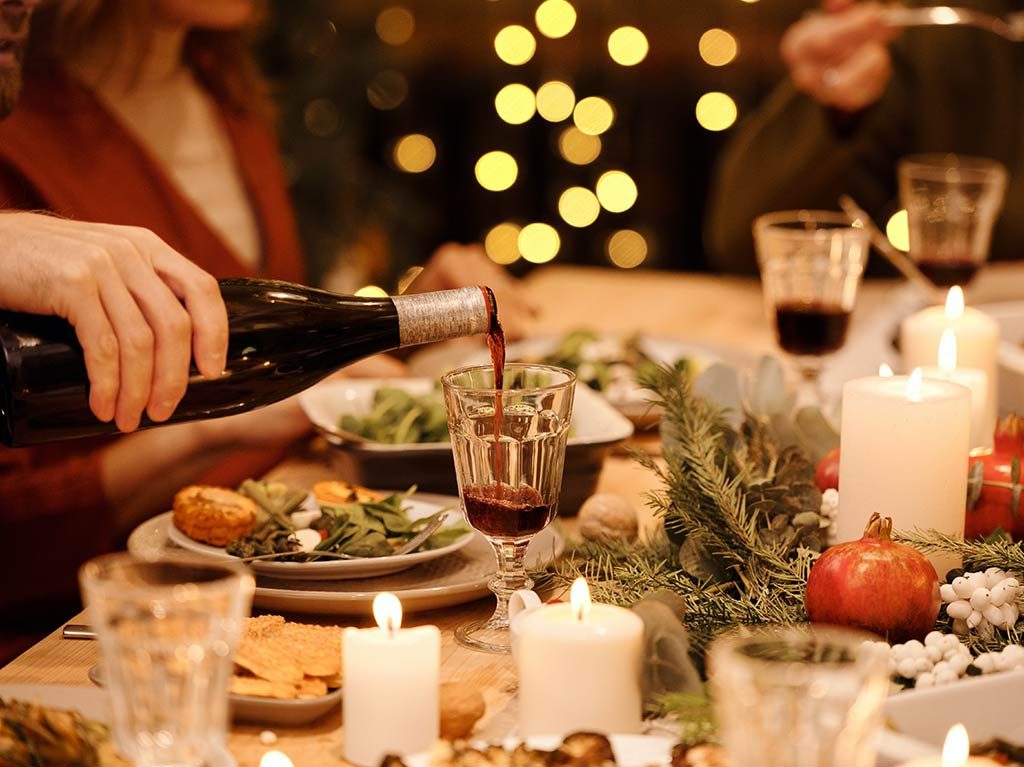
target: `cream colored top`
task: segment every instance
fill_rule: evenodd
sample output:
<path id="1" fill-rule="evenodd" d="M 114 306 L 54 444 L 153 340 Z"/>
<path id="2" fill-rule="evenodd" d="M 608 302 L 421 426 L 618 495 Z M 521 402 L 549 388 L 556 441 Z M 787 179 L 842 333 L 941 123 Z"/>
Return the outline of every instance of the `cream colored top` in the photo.
<path id="1" fill-rule="evenodd" d="M 196 211 L 227 244 L 242 262 L 253 267 L 258 266 L 262 259 L 259 228 L 237 164 L 233 148 L 211 100 L 186 67 L 177 67 L 174 72 L 160 78 L 151 78 L 127 91 L 101 84 L 96 93 L 143 145 L 162 165 L 179 190 L 193 205 Z"/>

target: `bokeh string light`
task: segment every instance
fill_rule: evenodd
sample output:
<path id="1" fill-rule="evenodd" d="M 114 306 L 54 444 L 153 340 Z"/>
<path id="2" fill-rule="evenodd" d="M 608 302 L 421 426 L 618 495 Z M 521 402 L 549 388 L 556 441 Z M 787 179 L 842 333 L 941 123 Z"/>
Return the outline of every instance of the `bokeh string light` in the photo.
<path id="1" fill-rule="evenodd" d="M 565 190 L 560 197 L 558 203 L 559 214 L 566 223 L 574 227 L 581 228 L 587 227 L 596 221 L 601 210 L 601 206 L 597 197 L 592 191 L 580 186 L 574 186 Z"/>
<path id="2" fill-rule="evenodd" d="M 888 221 L 886 227 L 886 235 L 891 244 L 896 248 L 904 252 L 908 252 L 910 248 L 909 235 L 909 222 L 907 210 L 901 209 L 892 215 Z"/>
<path id="3" fill-rule="evenodd" d="M 602 142 L 600 137 L 586 134 L 574 126 L 568 126 L 559 134 L 558 141 L 559 151 L 565 160 L 576 165 L 586 165 L 597 159 L 602 149 Z"/>
<path id="4" fill-rule="evenodd" d="M 388 296 L 387 291 L 380 287 L 375 285 L 367 285 L 360 288 L 355 292 L 355 296 L 364 297 L 378 297 L 382 298 Z"/>
<path id="5" fill-rule="evenodd" d="M 628 174 L 620 170 L 610 170 L 601 175 L 596 184 L 596 195 L 602 207 L 612 213 L 621 213 L 632 207 L 637 200 L 638 192 L 636 184 Z"/>
<path id="6" fill-rule="evenodd" d="M 710 66 L 717 67 L 725 66 L 735 60 L 739 50 L 736 38 L 726 30 L 718 28 L 712 28 L 703 33 L 699 41 L 698 48 L 700 55 L 704 62 Z"/>
<path id="7" fill-rule="evenodd" d="M 720 92 L 709 92 L 700 97 L 696 105 L 695 112 L 698 123 L 707 130 L 716 132 L 726 130 L 734 124 L 738 115 L 738 110 L 734 100 L 727 94 Z"/>
<path id="8" fill-rule="evenodd" d="M 547 263 L 556 257 L 560 248 L 560 238 L 557 231 L 549 224 L 537 222 L 529 224 L 520 231 L 517 241 L 519 250 L 525 260 L 535 264 Z"/>
<path id="9" fill-rule="evenodd" d="M 524 84 L 513 83 L 505 86 L 498 92 L 495 98 L 495 108 L 498 115 L 504 122 L 514 125 L 519 125 L 528 122 L 536 112 L 536 99 L 532 90 Z"/>
<path id="10" fill-rule="evenodd" d="M 515 159 L 507 152 L 495 150 L 486 153 L 478 159 L 475 168 L 475 173 L 478 183 L 487 190 L 497 192 L 509 189 L 515 182 L 518 176 L 518 166 Z"/>
<path id="11" fill-rule="evenodd" d="M 383 9 L 376 18 L 375 29 L 378 36 L 382 41 L 390 45 L 399 46 L 409 41 L 415 30 L 415 18 L 409 9 L 399 6 L 394 6 Z"/>
<path id="12" fill-rule="evenodd" d="M 550 122 L 560 122 L 570 117 L 573 113 L 576 101 L 575 94 L 569 85 L 561 81 L 554 80 L 543 83 L 538 89 L 536 95 L 536 109 L 542 118 Z"/>
<path id="13" fill-rule="evenodd" d="M 395 144 L 392 155 L 393 163 L 401 170 L 408 173 L 421 173 L 433 166 L 436 158 L 436 148 L 434 143 L 428 136 L 421 134 L 410 134 L 400 138 Z"/>
<path id="14" fill-rule="evenodd" d="M 566 0 L 545 0 L 538 7 L 535 13 L 535 21 L 538 29 L 544 36 L 554 39 L 561 38 L 569 34 L 575 26 L 577 15 L 574 7 Z"/>
<path id="15" fill-rule="evenodd" d="M 624 26 L 616 29 L 610 34 L 607 45 L 609 54 L 616 63 L 623 66 L 633 66 L 638 64 L 646 58 L 649 50 L 649 43 L 643 32 L 634 26 Z"/>
<path id="16" fill-rule="evenodd" d="M 536 40 L 534 36 L 527 28 L 520 25 L 509 25 L 500 30 L 497 34 L 494 41 L 494 47 L 498 56 L 503 62 L 515 66 L 523 65 L 532 58 L 536 50 Z"/>
<path id="17" fill-rule="evenodd" d="M 648 256 L 648 245 L 646 239 L 638 231 L 627 229 L 614 232 L 606 241 L 606 252 L 609 259 L 615 266 L 626 269 L 632 269 L 642 264 Z"/>
<path id="18" fill-rule="evenodd" d="M 582 99 L 578 102 L 573 112 L 573 119 L 576 126 L 583 133 L 596 136 L 605 132 L 613 125 L 615 114 L 613 108 L 608 100 L 593 96 Z"/>
<path id="19" fill-rule="evenodd" d="M 511 222 L 503 222 L 493 227 L 487 234 L 484 241 L 484 248 L 487 255 L 493 262 L 503 265 L 512 264 L 521 257 L 518 244 L 518 239 L 522 228 Z"/>

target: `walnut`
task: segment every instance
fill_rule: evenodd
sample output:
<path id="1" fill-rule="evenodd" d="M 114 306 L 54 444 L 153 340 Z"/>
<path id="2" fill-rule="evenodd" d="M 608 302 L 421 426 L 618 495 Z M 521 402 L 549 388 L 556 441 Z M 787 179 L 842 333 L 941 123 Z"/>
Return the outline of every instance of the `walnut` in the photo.
<path id="1" fill-rule="evenodd" d="M 638 517 L 632 505 L 624 498 L 614 494 L 598 493 L 587 499 L 580 509 L 578 516 L 579 531 L 583 537 L 590 540 L 611 539 L 634 540 L 638 534 Z"/>
<path id="2" fill-rule="evenodd" d="M 450 740 L 462 739 L 470 735 L 476 724 L 483 716 L 486 709 L 484 700 L 478 688 L 468 682 L 450 682 L 441 685 L 440 696 L 440 737 Z"/>

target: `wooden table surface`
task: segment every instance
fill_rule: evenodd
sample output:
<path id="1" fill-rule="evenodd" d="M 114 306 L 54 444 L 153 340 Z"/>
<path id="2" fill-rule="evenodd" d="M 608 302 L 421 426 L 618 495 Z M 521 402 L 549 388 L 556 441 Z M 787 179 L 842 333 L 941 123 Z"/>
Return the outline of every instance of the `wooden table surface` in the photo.
<path id="1" fill-rule="evenodd" d="M 754 280 L 652 272 L 631 273 L 582 267 L 550 267 L 536 272 L 529 278 L 529 289 L 543 310 L 537 326 L 551 333 L 583 325 L 606 331 L 627 333 L 640 331 L 698 341 L 727 344 L 748 352 L 764 352 L 772 350 L 771 332 L 763 313 L 759 285 Z M 516 688 L 511 658 L 472 652 L 455 644 L 453 628 L 468 619 L 486 616 L 493 609 L 491 600 L 481 600 L 470 605 L 410 616 L 407 624 L 432 623 L 443 629 L 442 679 L 470 682 L 484 692 L 489 711 L 481 724 L 500 714 Z M 98 660 L 95 642 L 62 640 L 58 630 L 0 670 L 0 683 L 88 685 L 87 670 Z M 342 712 L 336 711 L 306 729 L 273 728 L 280 739 L 274 747 L 286 752 L 300 767 L 336 764 L 340 754 Z M 630 497 L 641 510 L 643 494 L 654 486 L 651 476 L 627 458 L 615 456 L 607 460 L 598 489 Z M 973 302 L 1024 297 L 1024 271 L 1013 267 L 992 267 L 984 272 L 971 296 Z M 239 726 L 232 728 L 229 744 L 241 767 L 256 767 L 267 748 L 259 743 L 261 727 Z M 854 322 L 884 308 L 895 287 L 891 282 L 864 284 Z M 291 460 L 277 468 L 271 476 L 300 485 L 330 474 L 327 468 Z M 69 618 L 69 622 L 89 622 L 86 614 Z"/>

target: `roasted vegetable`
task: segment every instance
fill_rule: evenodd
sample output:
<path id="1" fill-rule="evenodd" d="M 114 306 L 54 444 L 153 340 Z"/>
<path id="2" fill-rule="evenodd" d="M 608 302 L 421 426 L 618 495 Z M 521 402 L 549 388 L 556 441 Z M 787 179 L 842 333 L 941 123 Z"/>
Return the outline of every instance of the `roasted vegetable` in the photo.
<path id="1" fill-rule="evenodd" d="M 0 699 L 0 764 L 4 767 L 127 767 L 127 763 L 115 755 L 111 746 L 108 729 L 103 725 L 87 718 L 77 712 L 55 709 L 29 702 Z"/>

